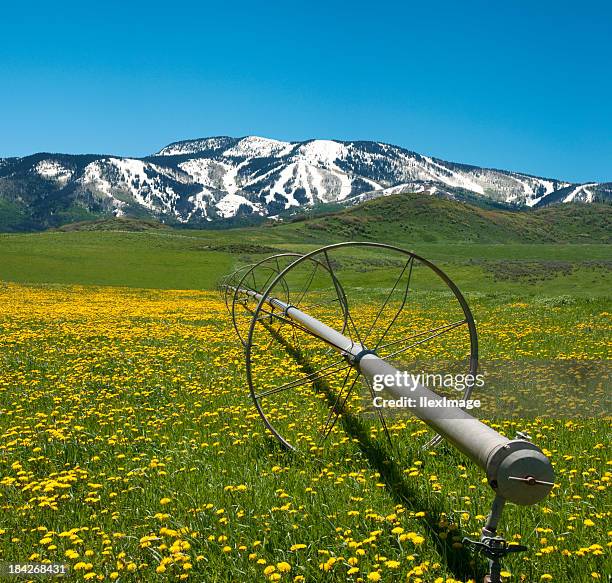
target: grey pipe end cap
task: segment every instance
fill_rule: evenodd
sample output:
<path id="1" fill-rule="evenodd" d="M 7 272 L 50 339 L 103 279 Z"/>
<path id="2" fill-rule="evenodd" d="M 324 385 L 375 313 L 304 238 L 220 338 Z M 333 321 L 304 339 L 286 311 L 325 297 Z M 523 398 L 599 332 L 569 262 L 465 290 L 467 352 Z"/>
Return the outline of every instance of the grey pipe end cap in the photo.
<path id="1" fill-rule="evenodd" d="M 532 505 L 546 498 L 552 489 L 555 477 L 554 471 L 549 459 L 540 451 L 536 449 L 523 449 L 511 453 L 502 460 L 497 471 L 497 493 L 506 499 L 520 505 Z"/>

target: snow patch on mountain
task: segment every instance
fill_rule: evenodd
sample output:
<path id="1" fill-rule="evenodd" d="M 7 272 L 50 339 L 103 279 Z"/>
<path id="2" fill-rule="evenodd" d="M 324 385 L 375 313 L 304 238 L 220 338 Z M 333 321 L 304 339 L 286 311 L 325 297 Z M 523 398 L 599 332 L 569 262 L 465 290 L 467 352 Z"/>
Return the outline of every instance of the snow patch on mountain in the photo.
<path id="1" fill-rule="evenodd" d="M 204 158 L 194 158 L 178 164 L 178 167 L 182 170 L 196 183 L 208 187 L 222 189 L 224 186 L 224 176 L 227 171 L 227 166 L 215 160 Z"/>
<path id="2" fill-rule="evenodd" d="M 574 202 L 578 201 L 590 203 L 593 201 L 594 195 L 590 187 L 594 187 L 598 183 L 586 183 L 588 184 L 579 185 L 574 188 L 563 200 L 564 203 Z"/>
<path id="3" fill-rule="evenodd" d="M 244 163 L 235 165 L 231 164 L 224 164 L 225 172 L 223 176 L 223 188 L 228 194 L 233 195 L 240 189 L 240 184 L 238 178 L 238 174 L 240 170 L 246 163 L 245 161 Z"/>
<path id="4" fill-rule="evenodd" d="M 74 173 L 71 169 L 53 160 L 42 160 L 33 167 L 35 172 L 44 179 L 54 181 L 62 185 L 66 184 L 72 177 Z"/>
<path id="5" fill-rule="evenodd" d="M 240 140 L 232 147 L 224 151 L 223 154 L 226 157 L 231 157 L 264 158 L 281 155 L 285 155 L 293 147 L 290 143 L 262 137 L 254 136 L 249 136 Z"/>
<path id="6" fill-rule="evenodd" d="M 86 166 L 82 179 L 83 184 L 94 188 L 97 192 L 102 193 L 112 199 L 115 206 L 122 207 L 128 202 L 125 198 L 131 199 L 139 205 L 156 212 L 163 212 L 176 215 L 175 204 L 179 198 L 179 194 L 174 189 L 172 182 L 183 182 L 191 179 L 187 176 L 180 173 L 173 169 L 135 159 L 123 158 L 106 158 L 91 163 Z"/>
<path id="7" fill-rule="evenodd" d="M 104 160 L 93 162 L 87 165 L 81 178 L 79 179 L 81 183 L 88 186 L 92 186 L 97 192 L 105 194 L 108 197 L 115 200 L 112 193 L 112 185 L 110 181 L 104 177 L 102 169 Z"/>
<path id="8" fill-rule="evenodd" d="M 177 217 L 180 222 L 187 223 L 195 217 L 211 221 L 210 211 L 214 206 L 216 194 L 214 190 L 204 187 L 201 190 L 188 198 L 188 202 L 190 203 L 192 208 L 187 215 L 184 217 L 180 215 Z"/>
<path id="9" fill-rule="evenodd" d="M 237 210 L 242 206 L 249 208 L 252 212 L 260 213 L 262 208 L 258 205 L 253 203 L 241 195 L 232 194 L 228 194 L 217 203 L 216 208 L 218 215 L 224 218 L 230 218 L 236 216 Z"/>
<path id="10" fill-rule="evenodd" d="M 270 187 L 268 193 L 264 197 L 266 203 L 271 203 L 275 200 L 277 196 L 286 199 L 287 203 L 285 207 L 291 206 L 291 200 L 295 200 L 287 186 L 294 178 L 296 171 L 296 164 L 291 164 L 282 169 L 277 179 Z"/>
<path id="11" fill-rule="evenodd" d="M 470 178 L 469 175 L 459 173 L 450 169 L 437 162 L 432 158 L 424 156 L 424 158 L 431 167 L 430 171 L 431 179 L 438 180 L 449 186 L 463 188 L 478 194 L 484 195 L 484 187 Z"/>
<path id="12" fill-rule="evenodd" d="M 347 147 L 343 143 L 330 140 L 314 140 L 301 145 L 298 149 L 296 153 L 305 159 L 307 163 L 317 166 L 321 166 L 332 169 L 336 167 L 335 165 L 336 161 L 345 157 L 348 151 Z"/>
<path id="13" fill-rule="evenodd" d="M 386 188 L 381 191 L 386 196 L 410 192 L 411 193 L 423 193 L 432 194 L 436 192 L 437 188 L 434 186 L 428 186 L 424 184 L 412 183 L 405 183 L 403 184 Z"/>

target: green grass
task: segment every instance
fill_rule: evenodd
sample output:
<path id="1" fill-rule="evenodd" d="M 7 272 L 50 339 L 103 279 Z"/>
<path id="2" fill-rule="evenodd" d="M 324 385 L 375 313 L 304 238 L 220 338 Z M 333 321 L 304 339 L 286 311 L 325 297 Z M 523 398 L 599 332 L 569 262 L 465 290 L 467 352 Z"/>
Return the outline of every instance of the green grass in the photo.
<path id="1" fill-rule="evenodd" d="M 220 278 L 239 266 L 259 260 L 277 251 L 308 252 L 327 241 L 305 244 L 283 239 L 277 230 L 201 231 L 195 232 L 166 229 L 159 231 L 126 232 L 98 231 L 47 232 L 32 234 L 0 234 L 0 279 L 25 283 L 53 283 L 132 286 L 165 289 L 213 289 Z M 576 293 L 581 294 L 605 293 L 610 285 L 609 246 L 601 244 L 512 244 L 416 243 L 405 247 L 440 265 L 466 291 L 486 289 L 504 290 L 522 294 Z M 501 286 L 505 264 L 509 272 Z"/>
<path id="2" fill-rule="evenodd" d="M 179 232 L 159 233 L 77 231 L 73 232 L 50 232 L 22 235 L 0 235 L 0 254 L 2 258 L 1 279 L 33 283 L 79 283 L 101 285 L 123 285 L 135 287 L 198 289 L 212 288 L 221 275 L 231 270 L 234 262 L 231 254 L 208 250 L 203 239 Z"/>

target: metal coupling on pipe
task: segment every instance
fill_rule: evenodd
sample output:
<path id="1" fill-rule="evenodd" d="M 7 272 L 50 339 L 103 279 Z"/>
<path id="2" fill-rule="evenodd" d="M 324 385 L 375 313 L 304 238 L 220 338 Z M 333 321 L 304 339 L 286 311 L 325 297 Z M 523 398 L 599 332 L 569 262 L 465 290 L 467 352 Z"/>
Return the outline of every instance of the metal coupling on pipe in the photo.
<path id="1" fill-rule="evenodd" d="M 517 439 L 510 441 L 494 450 L 489 456 L 486 467 L 487 477 L 490 486 L 495 490 L 497 495 L 517 504 L 522 505 L 532 505 L 544 499 L 550 492 L 554 485 L 555 474 L 550 461 L 536 445 L 523 439 Z"/>
<path id="2" fill-rule="evenodd" d="M 377 356 L 376 352 L 373 350 L 365 349 L 362 345 L 358 345 L 359 349 L 358 353 L 351 357 L 350 364 L 358 370 L 360 371 L 360 362 L 363 357 L 369 354 Z"/>

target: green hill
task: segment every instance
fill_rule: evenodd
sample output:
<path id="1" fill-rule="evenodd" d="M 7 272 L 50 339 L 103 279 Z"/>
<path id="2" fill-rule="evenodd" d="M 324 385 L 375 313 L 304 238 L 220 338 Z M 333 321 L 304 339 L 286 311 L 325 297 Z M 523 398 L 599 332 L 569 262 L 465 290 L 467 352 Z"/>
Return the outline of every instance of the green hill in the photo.
<path id="1" fill-rule="evenodd" d="M 439 197 L 414 194 L 401 194 L 375 199 L 346 210 L 305 220 L 294 220 L 293 225 L 307 240 L 324 238 L 341 239 L 361 239 L 409 242 L 424 242 L 451 241 L 503 243 L 507 242 L 554 243 L 609 243 L 612 232 L 612 207 L 607 204 L 571 204 L 557 205 L 535 210 L 507 210 L 487 208 Z M 284 225 L 277 228 L 292 228 Z"/>
<path id="2" fill-rule="evenodd" d="M 106 218 L 89 221 L 83 221 L 67 224 L 57 228 L 57 230 L 63 232 L 86 231 L 119 231 L 138 232 L 152 230 L 169 230 L 170 228 L 166 225 L 157 221 L 131 218 Z"/>

